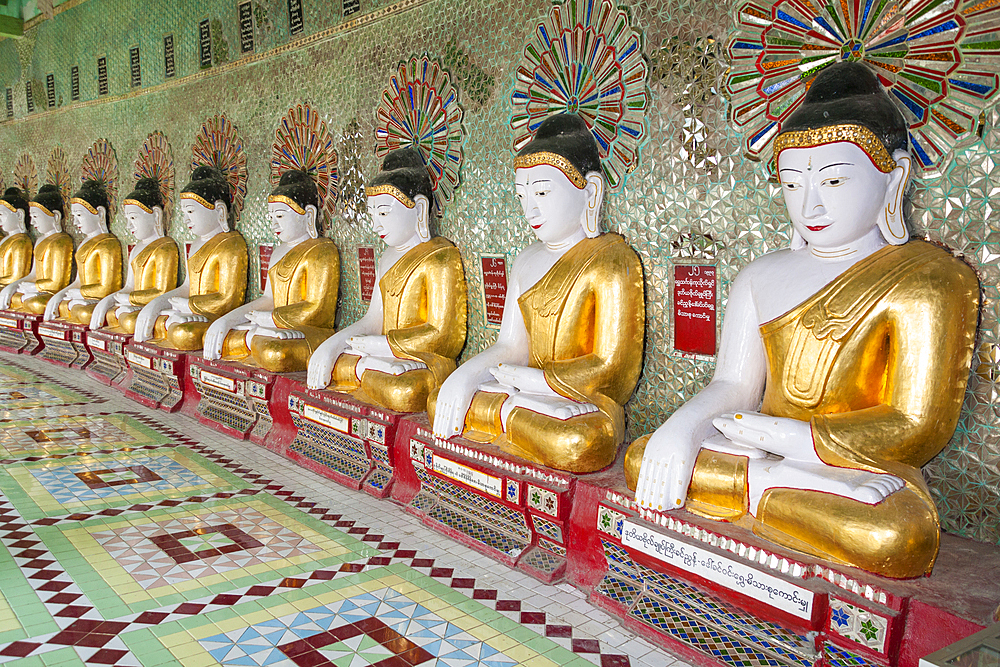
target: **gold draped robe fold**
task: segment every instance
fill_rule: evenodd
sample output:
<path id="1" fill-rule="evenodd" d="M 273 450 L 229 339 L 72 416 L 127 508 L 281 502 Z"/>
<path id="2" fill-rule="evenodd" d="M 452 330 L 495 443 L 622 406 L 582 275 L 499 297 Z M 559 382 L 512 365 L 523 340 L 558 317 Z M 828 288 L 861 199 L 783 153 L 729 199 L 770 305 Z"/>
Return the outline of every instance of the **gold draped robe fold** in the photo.
<path id="1" fill-rule="evenodd" d="M 759 327 L 769 364 L 761 413 L 810 422 L 816 451 L 828 465 L 895 475 L 907 486 L 874 506 L 818 491 L 775 488 L 764 493 L 752 524 L 755 532 L 777 543 L 889 577 L 915 577 L 931 570 L 938 550 L 939 528 L 937 513 L 919 469 L 941 451 L 954 432 L 961 410 L 976 333 L 979 289 L 977 277 L 967 265 L 944 250 L 919 240 L 888 247 L 862 260 L 796 308 Z M 707 516 L 735 521 L 747 515 L 747 459 L 704 450 L 699 455 L 688 494 L 688 509 Z"/>
<path id="2" fill-rule="evenodd" d="M 642 268 L 637 256 L 620 235 L 610 233 L 578 242 L 534 285 L 521 295 L 518 302 L 530 340 L 529 366 L 543 370 L 548 385 L 564 398 L 596 405 L 597 411 L 562 420 L 519 407 L 510 411 L 504 431 L 500 414 L 505 395 L 478 391 L 466 418 L 466 435 L 481 440 L 492 440 L 512 453 L 545 466 L 577 473 L 597 471 L 613 463 L 626 432 L 624 405 L 633 392 L 641 371 L 645 319 Z"/>
<path id="3" fill-rule="evenodd" d="M 239 232 L 233 231 L 215 235 L 188 258 L 189 298 L 188 304 L 192 313 L 204 316 L 208 322 L 181 322 L 166 326 L 167 316 L 160 315 L 154 328 L 155 342 L 162 347 L 183 350 L 197 350 L 203 346 L 204 335 L 212 321 L 242 304 L 246 292 L 248 258 L 246 241 Z"/>
<path id="4" fill-rule="evenodd" d="M 98 235 L 84 242 L 77 251 L 76 256 L 78 278 L 81 285 L 80 289 L 83 299 L 98 300 L 120 289 L 122 284 L 122 250 L 120 242 L 112 233 Z M 77 305 L 70 309 L 68 299 L 59 304 L 60 319 L 88 325 L 96 303 Z"/>
<path id="5" fill-rule="evenodd" d="M 178 272 L 179 253 L 177 245 L 172 238 L 164 236 L 154 240 L 133 257 L 130 263 L 134 282 L 134 289 L 129 294 L 129 302 L 134 306 L 144 306 L 157 297 L 176 287 Z M 112 308 L 107 314 L 107 323 L 113 330 L 133 335 L 139 311 L 127 312 L 120 312 L 118 308 Z"/>
<path id="6" fill-rule="evenodd" d="M 0 287 L 3 287 L 23 277 L 29 273 L 31 268 L 33 251 L 33 244 L 29 235 L 25 233 L 17 233 L 6 237 L 0 243 Z"/>
<path id="7" fill-rule="evenodd" d="M 223 358 L 246 361 L 249 354 L 253 363 L 271 372 L 293 372 L 306 370 L 311 353 L 334 332 L 340 273 L 339 251 L 334 241 L 328 238 L 316 238 L 299 243 L 268 269 L 268 280 L 274 299 L 272 318 L 278 328 L 295 330 L 304 334 L 304 338 L 282 339 L 265 336 L 254 336 L 248 349 L 246 342 L 247 331 L 232 331 L 227 335 L 223 352 Z"/>
<path id="8" fill-rule="evenodd" d="M 43 314 L 50 298 L 56 293 L 69 285 L 72 278 L 73 240 L 68 233 L 58 232 L 38 241 L 34 249 L 35 275 L 35 284 L 38 290 L 37 294 L 25 297 L 19 293 L 13 296 L 11 305 L 13 309 L 34 314 Z"/>
<path id="9" fill-rule="evenodd" d="M 465 343 L 467 313 L 466 286 L 460 251 L 444 237 L 435 237 L 412 248 L 393 264 L 378 283 L 383 302 L 383 322 L 381 334 L 386 336 L 394 355 L 398 358 L 421 362 L 427 367 L 411 370 L 396 376 L 373 370 L 364 370 L 360 381 L 355 373 L 359 357 L 347 354 L 341 355 L 335 364 L 331 389 L 353 394 L 360 400 L 398 412 L 416 412 L 426 410 L 429 394 L 440 385 L 456 367 L 455 360 Z"/>

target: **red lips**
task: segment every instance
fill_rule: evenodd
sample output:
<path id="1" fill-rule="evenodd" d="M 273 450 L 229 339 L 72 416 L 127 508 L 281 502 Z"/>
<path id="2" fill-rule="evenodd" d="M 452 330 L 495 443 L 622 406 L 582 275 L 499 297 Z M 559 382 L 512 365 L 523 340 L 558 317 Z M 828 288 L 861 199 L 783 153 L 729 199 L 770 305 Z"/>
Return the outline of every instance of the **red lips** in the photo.
<path id="1" fill-rule="evenodd" d="M 807 226 L 807 229 L 813 232 L 817 232 L 822 230 L 825 229 L 831 225 L 822 225 L 820 226 Z"/>

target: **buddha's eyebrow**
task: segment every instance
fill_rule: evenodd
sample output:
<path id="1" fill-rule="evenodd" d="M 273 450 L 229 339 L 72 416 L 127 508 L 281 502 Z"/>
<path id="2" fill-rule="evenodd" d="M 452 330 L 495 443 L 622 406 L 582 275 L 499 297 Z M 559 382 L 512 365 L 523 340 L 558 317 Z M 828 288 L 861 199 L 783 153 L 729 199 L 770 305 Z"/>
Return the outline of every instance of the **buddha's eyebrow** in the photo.
<path id="1" fill-rule="evenodd" d="M 820 169 L 819 171 L 825 170 L 825 169 L 837 166 L 853 166 L 853 163 L 834 163 L 825 166 L 821 168 Z"/>
<path id="2" fill-rule="evenodd" d="M 785 171 L 797 173 L 803 173 L 799 170 L 797 170 L 789 168 L 783 168 L 779 170 L 779 174 L 781 172 L 785 172 Z"/>
<path id="3" fill-rule="evenodd" d="M 532 183 L 530 184 L 546 183 L 550 183 L 552 179 L 538 179 L 530 182 Z"/>

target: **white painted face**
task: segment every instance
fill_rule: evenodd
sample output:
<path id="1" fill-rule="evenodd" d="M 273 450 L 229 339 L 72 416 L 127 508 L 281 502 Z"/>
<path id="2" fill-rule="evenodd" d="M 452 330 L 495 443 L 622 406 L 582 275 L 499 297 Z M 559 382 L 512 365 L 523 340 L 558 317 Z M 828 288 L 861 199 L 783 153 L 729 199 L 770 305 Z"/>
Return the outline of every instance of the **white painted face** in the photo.
<path id="1" fill-rule="evenodd" d="M 585 225 L 584 215 L 587 205 L 587 194 L 585 190 L 576 187 L 558 168 L 545 164 L 516 170 L 515 187 L 517 197 L 521 204 L 525 216 L 537 238 L 545 243 L 556 244 L 569 238 L 580 231 Z"/>
<path id="2" fill-rule="evenodd" d="M 156 223 L 156 218 L 154 213 L 148 213 L 138 206 L 133 204 L 127 204 L 123 206 L 123 212 L 126 219 L 126 230 L 138 240 L 144 240 L 151 239 L 157 236 Z"/>
<path id="3" fill-rule="evenodd" d="M 784 149 L 779 156 L 778 170 L 788 214 L 795 229 L 810 246 L 821 248 L 837 248 L 861 239 L 876 227 L 887 202 L 887 190 L 890 185 L 890 175 L 879 171 L 862 149 L 849 142 L 838 142 L 809 148 Z"/>
<path id="4" fill-rule="evenodd" d="M 11 210 L 0 203 L 0 227 L 6 235 L 21 233 L 21 226 L 17 212 Z"/>
<path id="5" fill-rule="evenodd" d="M 310 218 L 308 214 L 299 214 L 288 205 L 280 202 L 269 202 L 267 217 L 272 226 L 272 230 L 277 236 L 281 243 L 297 243 L 309 238 L 309 226 L 315 224 Z"/>
<path id="6" fill-rule="evenodd" d="M 207 208 L 195 200 L 184 198 L 181 202 L 180 207 L 186 225 L 193 234 L 199 237 L 204 237 L 212 235 L 221 231 L 218 214 L 214 208 Z"/>
<path id="7" fill-rule="evenodd" d="M 71 212 L 74 223 L 83 235 L 86 237 L 102 233 L 102 218 L 98 208 L 98 214 L 94 214 L 83 205 L 78 203 L 73 203 L 71 206 Z"/>
<path id="8" fill-rule="evenodd" d="M 31 206 L 29 210 L 31 223 L 40 234 L 44 235 L 49 233 L 61 231 L 60 226 L 60 222 L 55 215 L 50 216 L 35 206 Z"/>
<path id="9" fill-rule="evenodd" d="M 419 217 L 418 207 L 408 208 L 402 203 L 390 194 L 380 194 L 367 198 L 367 209 L 372 221 L 373 230 L 388 246 L 397 247 L 402 245 L 413 238 L 417 232 L 417 228 Z"/>

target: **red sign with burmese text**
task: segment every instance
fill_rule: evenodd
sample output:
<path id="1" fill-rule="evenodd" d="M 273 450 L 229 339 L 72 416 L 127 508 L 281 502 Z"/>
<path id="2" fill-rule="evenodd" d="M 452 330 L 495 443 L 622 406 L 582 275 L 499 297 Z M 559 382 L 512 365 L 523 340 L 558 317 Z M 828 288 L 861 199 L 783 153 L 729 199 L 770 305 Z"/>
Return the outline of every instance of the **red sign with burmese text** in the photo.
<path id="1" fill-rule="evenodd" d="M 361 298 L 365 302 L 370 302 L 372 297 L 376 282 L 376 273 L 375 252 L 374 247 L 366 246 L 360 246 L 358 249 L 358 258 Z"/>
<path id="2" fill-rule="evenodd" d="M 674 286 L 673 293 L 674 315 L 674 349 L 679 352 L 706 355 L 714 355 L 716 351 L 716 305 L 717 275 L 715 266 L 694 266 L 686 265 L 674 267 Z"/>
<path id="3" fill-rule="evenodd" d="M 271 257 L 273 252 L 274 246 L 269 244 L 260 244 L 259 247 L 260 284 L 260 289 L 263 290 L 266 285 L 268 273 Z"/>
<path id="4" fill-rule="evenodd" d="M 482 255 L 481 260 L 486 323 L 490 325 L 499 326 L 502 320 L 507 289 L 506 257 L 501 255 Z"/>

